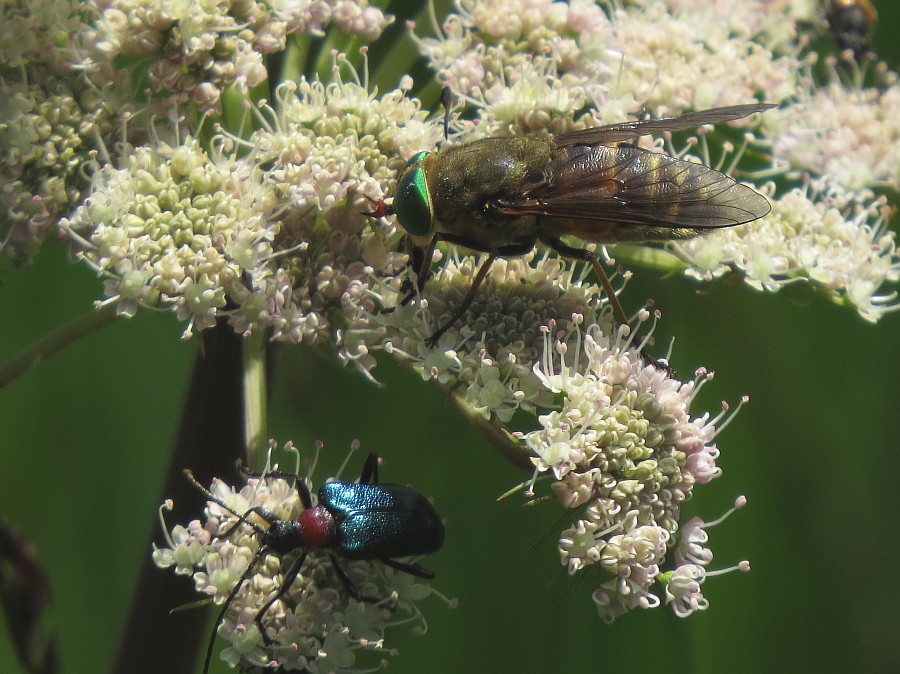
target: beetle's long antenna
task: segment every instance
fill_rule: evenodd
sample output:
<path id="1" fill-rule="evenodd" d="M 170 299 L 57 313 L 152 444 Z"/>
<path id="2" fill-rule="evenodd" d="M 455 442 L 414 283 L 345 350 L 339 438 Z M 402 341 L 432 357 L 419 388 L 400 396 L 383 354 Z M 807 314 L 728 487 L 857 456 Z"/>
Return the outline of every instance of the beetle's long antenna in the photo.
<path id="1" fill-rule="evenodd" d="M 256 514 L 271 525 L 279 520 L 278 516 L 263 506 L 259 505 L 247 510 L 229 529 L 217 537 L 220 538 L 229 538 L 238 528 L 241 524 L 245 523 L 252 527 L 258 535 L 263 536 L 267 531 L 260 526 L 249 520 L 249 514 Z"/>
<path id="2" fill-rule="evenodd" d="M 249 514 L 257 511 L 257 508 L 252 508 L 245 513 L 241 514 L 234 510 L 223 501 L 214 495 L 198 481 L 190 469 L 184 469 L 183 473 L 191 484 L 205 495 L 208 500 L 216 504 L 234 516 L 238 518 L 237 522 L 224 533 L 216 537 L 219 538 L 228 538 L 237 528 L 240 524 L 245 522 L 252 527 L 258 534 L 263 535 L 266 531 L 257 524 L 247 519 Z M 266 516 L 261 513 L 257 512 L 263 519 L 270 520 Z"/>
<path id="3" fill-rule="evenodd" d="M 241 463 L 236 464 L 237 469 L 244 478 L 255 478 L 261 480 L 267 478 L 289 480 L 296 480 L 303 479 L 301 475 L 297 473 L 277 470 L 272 470 L 264 473 L 252 471 Z"/>

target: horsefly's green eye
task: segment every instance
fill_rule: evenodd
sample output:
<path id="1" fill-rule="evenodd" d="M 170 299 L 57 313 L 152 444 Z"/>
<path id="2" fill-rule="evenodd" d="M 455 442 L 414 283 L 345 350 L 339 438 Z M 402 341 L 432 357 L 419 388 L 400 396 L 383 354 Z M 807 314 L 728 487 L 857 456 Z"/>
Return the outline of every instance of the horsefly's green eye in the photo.
<path id="1" fill-rule="evenodd" d="M 430 154 L 429 152 L 425 151 L 420 151 L 411 157 L 404 165 L 400 172 L 401 175 L 424 159 L 424 158 Z"/>
<path id="2" fill-rule="evenodd" d="M 433 228 L 434 213 L 423 167 L 422 162 L 429 153 L 421 152 L 411 158 L 402 171 L 397 186 L 392 206 L 400 224 L 408 233 L 417 236 L 427 235 Z"/>

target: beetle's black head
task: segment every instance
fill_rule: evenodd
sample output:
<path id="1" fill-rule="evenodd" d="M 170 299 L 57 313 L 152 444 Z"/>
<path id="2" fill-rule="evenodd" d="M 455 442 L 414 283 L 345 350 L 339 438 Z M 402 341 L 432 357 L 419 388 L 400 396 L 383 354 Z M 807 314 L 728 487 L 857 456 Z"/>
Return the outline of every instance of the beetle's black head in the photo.
<path id="1" fill-rule="evenodd" d="M 304 541 L 300 525 L 297 520 L 282 520 L 280 519 L 276 521 L 267 529 L 263 538 L 263 544 L 269 547 L 280 556 L 304 546 Z"/>

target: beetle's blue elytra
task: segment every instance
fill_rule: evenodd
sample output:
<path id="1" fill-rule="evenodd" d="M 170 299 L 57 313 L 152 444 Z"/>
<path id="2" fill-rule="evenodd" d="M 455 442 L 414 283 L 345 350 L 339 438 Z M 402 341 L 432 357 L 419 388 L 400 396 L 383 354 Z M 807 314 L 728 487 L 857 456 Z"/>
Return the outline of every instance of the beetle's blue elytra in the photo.
<path id="1" fill-rule="evenodd" d="M 412 157 L 401 172 L 398 182 L 393 203 L 393 209 L 402 227 L 410 234 L 414 236 L 425 236 L 433 229 L 434 212 L 422 162 L 429 153 L 422 151 Z"/>
<path id="2" fill-rule="evenodd" d="M 334 518 L 335 539 L 332 543 L 340 556 L 350 559 L 373 559 L 399 557 L 427 554 L 440 549 L 444 538 L 443 523 L 428 500 L 415 490 L 402 485 L 345 483 L 336 481 L 322 485 L 318 493 L 318 505 L 329 511 Z"/>

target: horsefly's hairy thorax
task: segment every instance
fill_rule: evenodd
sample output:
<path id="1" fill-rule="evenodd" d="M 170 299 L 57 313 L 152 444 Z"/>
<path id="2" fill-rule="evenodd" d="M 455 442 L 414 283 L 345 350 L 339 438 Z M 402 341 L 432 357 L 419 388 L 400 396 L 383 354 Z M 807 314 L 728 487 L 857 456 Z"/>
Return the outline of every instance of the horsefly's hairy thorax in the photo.
<path id="1" fill-rule="evenodd" d="M 492 200 L 513 197 L 522 190 L 523 185 L 541 180 L 553 152 L 552 138 L 544 135 L 531 134 L 518 136 L 485 139 L 453 147 L 442 154 L 429 156 L 426 171 L 434 207 L 435 233 L 448 233 L 479 241 L 489 247 L 498 247 L 536 236 L 537 217 L 530 215 L 515 217 L 494 213 L 490 206 Z"/>

